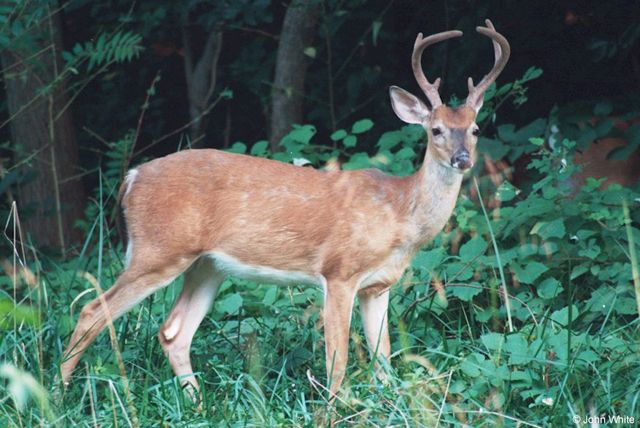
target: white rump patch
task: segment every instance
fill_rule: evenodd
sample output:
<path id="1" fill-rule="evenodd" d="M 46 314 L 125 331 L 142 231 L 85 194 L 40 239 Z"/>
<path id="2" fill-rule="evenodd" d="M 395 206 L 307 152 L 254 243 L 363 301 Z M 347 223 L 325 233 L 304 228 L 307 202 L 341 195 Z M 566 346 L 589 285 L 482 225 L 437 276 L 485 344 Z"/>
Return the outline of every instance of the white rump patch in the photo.
<path id="1" fill-rule="evenodd" d="M 127 185 L 124 193 L 123 198 L 128 195 L 136 178 L 138 173 L 138 169 L 131 169 L 127 174 L 125 181 Z M 127 234 L 127 246 L 125 254 L 125 267 L 129 266 L 131 261 L 133 249 L 133 242 L 132 238 L 130 234 Z M 123 214 L 126 219 L 126 210 L 124 210 Z"/>
<path id="2" fill-rule="evenodd" d="M 130 169 L 126 177 L 125 181 L 127 185 L 125 192 L 123 196 L 125 196 L 129 193 L 136 178 L 138 174 L 138 170 L 136 169 Z"/>

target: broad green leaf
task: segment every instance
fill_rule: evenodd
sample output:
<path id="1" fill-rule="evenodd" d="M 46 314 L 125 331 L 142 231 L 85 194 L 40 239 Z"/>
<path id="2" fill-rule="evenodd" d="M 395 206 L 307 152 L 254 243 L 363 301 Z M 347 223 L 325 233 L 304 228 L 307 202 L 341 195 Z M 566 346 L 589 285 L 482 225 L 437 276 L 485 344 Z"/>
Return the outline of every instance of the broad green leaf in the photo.
<path id="1" fill-rule="evenodd" d="M 551 314 L 550 318 L 564 327 L 568 325 L 569 321 L 569 307 L 565 307 L 557 311 L 555 311 Z M 577 306 L 571 305 L 572 319 L 575 319 L 579 314 Z"/>
<path id="2" fill-rule="evenodd" d="M 450 393 L 454 393 L 456 394 L 464 392 L 467 388 L 468 387 L 466 383 L 467 382 L 465 382 L 461 380 L 456 380 L 451 383 L 449 390 Z"/>
<path id="3" fill-rule="evenodd" d="M 417 268 L 423 269 L 427 272 L 431 272 L 441 265 L 445 257 L 446 253 L 444 247 L 438 247 L 431 250 L 424 251 L 419 251 L 412 261 L 412 267 Z"/>
<path id="4" fill-rule="evenodd" d="M 369 130 L 373 127 L 373 123 L 374 122 L 369 119 L 363 119 L 358 121 L 353 124 L 351 132 L 354 134 L 358 134 L 363 133 Z"/>
<path id="5" fill-rule="evenodd" d="M 269 287 L 264 296 L 263 301 L 264 304 L 269 306 L 274 304 L 277 298 L 278 288 L 279 287 L 274 286 L 270 286 L 272 287 Z"/>
<path id="6" fill-rule="evenodd" d="M 473 297 L 479 294 L 483 291 L 479 283 L 468 283 L 470 284 L 452 285 L 447 287 L 451 295 L 463 301 L 471 301 Z"/>
<path id="7" fill-rule="evenodd" d="M 513 87 L 513 83 L 506 83 L 498 88 L 495 95 L 496 97 L 500 97 L 507 94 Z"/>
<path id="8" fill-rule="evenodd" d="M 539 222 L 535 224 L 530 233 L 531 234 L 536 234 L 546 240 L 550 238 L 561 238 L 565 235 L 566 231 L 563 218 L 559 218 L 550 222 Z"/>
<path id="9" fill-rule="evenodd" d="M 482 335 L 480 338 L 481 341 L 486 348 L 492 351 L 497 351 L 502 349 L 504 345 L 505 340 L 504 335 L 499 333 L 492 332 Z"/>
<path id="10" fill-rule="evenodd" d="M 482 373 L 481 368 L 481 364 L 485 359 L 483 355 L 478 353 L 474 353 L 469 355 L 465 358 L 460 366 L 461 371 L 468 376 L 473 377 L 479 377 Z"/>
<path id="11" fill-rule="evenodd" d="M 515 333 L 507 336 L 506 338 L 506 342 L 504 346 L 504 350 L 509 353 L 509 364 L 525 364 L 529 363 L 532 359 L 532 357 L 529 353 L 529 349 L 527 341 L 522 333 Z"/>
<path id="12" fill-rule="evenodd" d="M 606 314 L 610 312 L 613 304 L 617 307 L 618 304 L 616 296 L 616 292 L 614 288 L 606 285 L 602 285 L 591 293 L 591 297 L 587 301 L 588 307 L 590 311 Z"/>
<path id="13" fill-rule="evenodd" d="M 601 247 L 596 244 L 596 240 L 593 238 L 588 240 L 584 248 L 578 251 L 578 256 L 585 257 L 591 259 L 595 259 L 601 252 Z"/>
<path id="14" fill-rule="evenodd" d="M 267 140 L 262 140 L 257 142 L 252 146 L 251 150 L 251 154 L 256 156 L 261 155 L 263 155 L 267 153 L 269 144 Z"/>
<path id="15" fill-rule="evenodd" d="M 626 297 L 619 297 L 614 307 L 614 311 L 622 315 L 637 315 L 639 310 L 637 302 L 634 298 Z"/>
<path id="16" fill-rule="evenodd" d="M 348 135 L 346 131 L 343 129 L 339 129 L 337 130 L 331 134 L 330 139 L 333 141 L 337 141 L 341 140 L 347 136 Z"/>
<path id="17" fill-rule="evenodd" d="M 459 251 L 459 255 L 463 262 L 470 262 L 482 254 L 486 251 L 488 244 L 481 236 L 477 235 L 476 236 L 462 245 Z"/>
<path id="18" fill-rule="evenodd" d="M 542 274 L 548 270 L 548 267 L 538 262 L 531 262 L 526 265 L 523 268 L 516 264 L 512 265 L 512 269 L 513 269 L 519 282 L 526 284 L 533 284 L 536 279 Z"/>
<path id="19" fill-rule="evenodd" d="M 588 238 L 597 234 L 595 231 L 591 230 L 590 230 L 581 229 L 576 232 L 577 239 L 578 237 L 580 240 L 584 240 Z"/>
<path id="20" fill-rule="evenodd" d="M 563 288 L 559 281 L 554 278 L 546 278 L 541 284 L 536 287 L 537 293 L 541 298 L 546 299 L 550 299 L 554 298 L 560 294 L 563 290 Z"/>
<path id="21" fill-rule="evenodd" d="M 498 200 L 505 202 L 512 200 L 514 197 L 520 193 L 520 190 L 515 187 L 510 183 L 508 181 L 504 181 L 498 188 L 495 195 Z"/>
<path id="22" fill-rule="evenodd" d="M 351 156 L 350 160 L 342 165 L 342 170 L 349 170 L 366 168 L 371 167 L 371 160 L 367 154 L 368 153 L 359 152 Z"/>
<path id="23" fill-rule="evenodd" d="M 464 262 L 455 262 L 451 263 L 447 263 L 445 270 L 447 274 L 447 280 L 465 281 L 471 279 L 473 275 L 474 271 L 474 266 L 472 263 Z"/>
<path id="24" fill-rule="evenodd" d="M 517 253 L 517 257 L 523 259 L 527 257 L 532 256 L 537 254 L 539 250 L 539 246 L 534 244 L 529 243 L 517 247 L 516 251 Z"/>
<path id="25" fill-rule="evenodd" d="M 525 72 L 524 76 L 520 79 L 519 80 L 520 83 L 524 83 L 538 78 L 539 77 L 543 74 L 543 70 L 534 66 L 532 66 Z"/>
<path id="26" fill-rule="evenodd" d="M 404 147 L 395 154 L 396 160 L 412 159 L 416 156 L 415 151 L 410 147 Z"/>
<path id="27" fill-rule="evenodd" d="M 612 334 L 605 337 L 602 341 L 602 346 L 609 349 L 613 351 L 621 352 L 628 348 L 630 344 L 629 342 L 622 339 Z"/>
<path id="28" fill-rule="evenodd" d="M 589 271 L 589 266 L 587 263 L 583 263 L 573 268 L 570 275 L 570 279 L 572 280 L 580 276 L 585 273 Z"/>
<path id="29" fill-rule="evenodd" d="M 476 320 L 480 322 L 485 323 L 489 321 L 493 315 L 494 314 L 492 309 L 488 308 L 485 308 L 480 310 L 476 308 L 475 314 Z"/>
<path id="30" fill-rule="evenodd" d="M 288 135 L 284 137 L 283 142 L 286 140 L 291 140 L 299 142 L 304 144 L 308 144 L 313 136 L 316 134 L 316 128 L 312 125 L 294 125 L 292 131 L 290 131 Z"/>
<path id="31" fill-rule="evenodd" d="M 237 293 L 231 293 L 226 296 L 222 299 L 216 302 L 216 306 L 219 311 L 225 313 L 229 314 L 233 314 L 237 312 L 241 308 L 243 304 L 243 299 L 241 295 Z"/>
<path id="32" fill-rule="evenodd" d="M 233 153 L 245 154 L 247 149 L 247 147 L 244 143 L 240 142 L 236 142 L 226 151 Z"/>
<path id="33" fill-rule="evenodd" d="M 296 347 L 290 352 L 286 356 L 286 366 L 287 370 L 292 370 L 308 362 L 313 359 L 313 354 L 305 347 Z"/>
<path id="34" fill-rule="evenodd" d="M 553 351 L 556 355 L 556 359 L 560 360 L 560 362 L 566 362 L 568 357 L 568 337 L 569 333 L 566 329 L 562 329 L 556 333 L 555 331 L 550 331 L 546 339 L 547 342 L 551 347 Z"/>
<path id="35" fill-rule="evenodd" d="M 600 360 L 600 356 L 595 352 L 591 350 L 586 350 L 579 353 L 576 358 L 576 361 L 581 362 L 592 363 L 597 361 Z"/>
<path id="36" fill-rule="evenodd" d="M 342 141 L 344 146 L 349 148 L 354 147 L 356 146 L 357 142 L 357 137 L 353 135 L 348 135 Z"/>
<path id="37" fill-rule="evenodd" d="M 404 134 L 400 131 L 393 131 L 389 132 L 385 132 L 380 138 L 377 144 L 380 151 L 390 150 L 400 143 L 402 140 Z"/>
<path id="38" fill-rule="evenodd" d="M 523 388 L 521 387 L 531 386 L 533 383 L 533 377 L 531 371 L 527 370 L 528 371 L 512 371 L 510 379 L 513 385 L 513 386 Z"/>

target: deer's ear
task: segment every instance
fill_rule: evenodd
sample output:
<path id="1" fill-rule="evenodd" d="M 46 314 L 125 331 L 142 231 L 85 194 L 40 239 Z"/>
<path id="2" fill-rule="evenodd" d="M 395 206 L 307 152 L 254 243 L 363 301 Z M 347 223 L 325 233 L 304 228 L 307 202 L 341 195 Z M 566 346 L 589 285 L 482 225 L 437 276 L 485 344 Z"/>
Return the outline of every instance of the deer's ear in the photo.
<path id="1" fill-rule="evenodd" d="M 430 113 L 425 104 L 415 96 L 401 88 L 396 86 L 391 86 L 389 90 L 392 108 L 398 117 L 404 122 L 412 124 L 422 124 L 429 115 Z"/>

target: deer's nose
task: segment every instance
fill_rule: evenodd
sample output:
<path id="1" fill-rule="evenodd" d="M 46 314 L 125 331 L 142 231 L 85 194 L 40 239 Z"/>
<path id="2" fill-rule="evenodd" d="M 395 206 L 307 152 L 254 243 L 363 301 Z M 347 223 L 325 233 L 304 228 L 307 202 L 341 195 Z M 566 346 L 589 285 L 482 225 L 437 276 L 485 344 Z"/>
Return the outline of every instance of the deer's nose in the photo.
<path id="1" fill-rule="evenodd" d="M 468 151 L 464 150 L 460 150 L 453 155 L 451 159 L 451 166 L 458 169 L 462 170 L 466 170 L 472 167 L 473 165 Z"/>

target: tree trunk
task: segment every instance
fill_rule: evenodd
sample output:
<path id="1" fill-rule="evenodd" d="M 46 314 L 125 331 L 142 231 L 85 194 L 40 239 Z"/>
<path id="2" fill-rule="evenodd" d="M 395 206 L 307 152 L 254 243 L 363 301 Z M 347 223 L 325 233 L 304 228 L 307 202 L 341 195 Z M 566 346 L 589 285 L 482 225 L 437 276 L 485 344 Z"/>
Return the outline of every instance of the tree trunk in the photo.
<path id="1" fill-rule="evenodd" d="M 307 67 L 309 63 L 308 58 L 304 53 L 304 49 L 311 45 L 315 35 L 320 12 L 319 2 L 313 0 L 293 0 L 288 7 L 284 18 L 277 51 L 273 89 L 271 97 L 270 120 L 270 145 L 273 151 L 277 150 L 278 144 L 283 137 L 290 131 L 292 124 L 301 122 L 303 118 L 304 84 Z"/>
<path id="2" fill-rule="evenodd" d="M 189 129 L 192 147 L 197 148 L 205 147 L 207 116 L 211 107 L 210 103 L 213 96 L 217 77 L 217 65 L 222 45 L 222 32 L 215 30 L 210 33 L 198 61 L 194 61 L 194 54 L 191 44 L 186 23 L 183 27 L 184 61 L 188 96 L 190 120 L 191 120 Z"/>
<path id="3" fill-rule="evenodd" d="M 81 241 L 81 231 L 73 227 L 75 220 L 82 217 L 84 204 L 86 200 L 83 184 L 77 176 L 80 171 L 78 164 L 78 151 L 71 112 L 66 106 L 68 101 L 64 79 L 54 83 L 63 63 L 61 57 L 62 42 L 60 17 L 56 13 L 43 19 L 28 35 L 34 43 L 23 43 L 0 53 L 6 92 L 12 142 L 14 147 L 20 147 L 28 161 L 24 167 L 31 178 L 19 186 L 18 193 L 23 223 L 22 228 L 33 240 L 36 245 L 57 250 L 64 255 L 70 246 Z M 50 85 L 55 85 L 49 92 L 41 89 Z M 51 44 L 52 49 L 43 49 Z"/>

